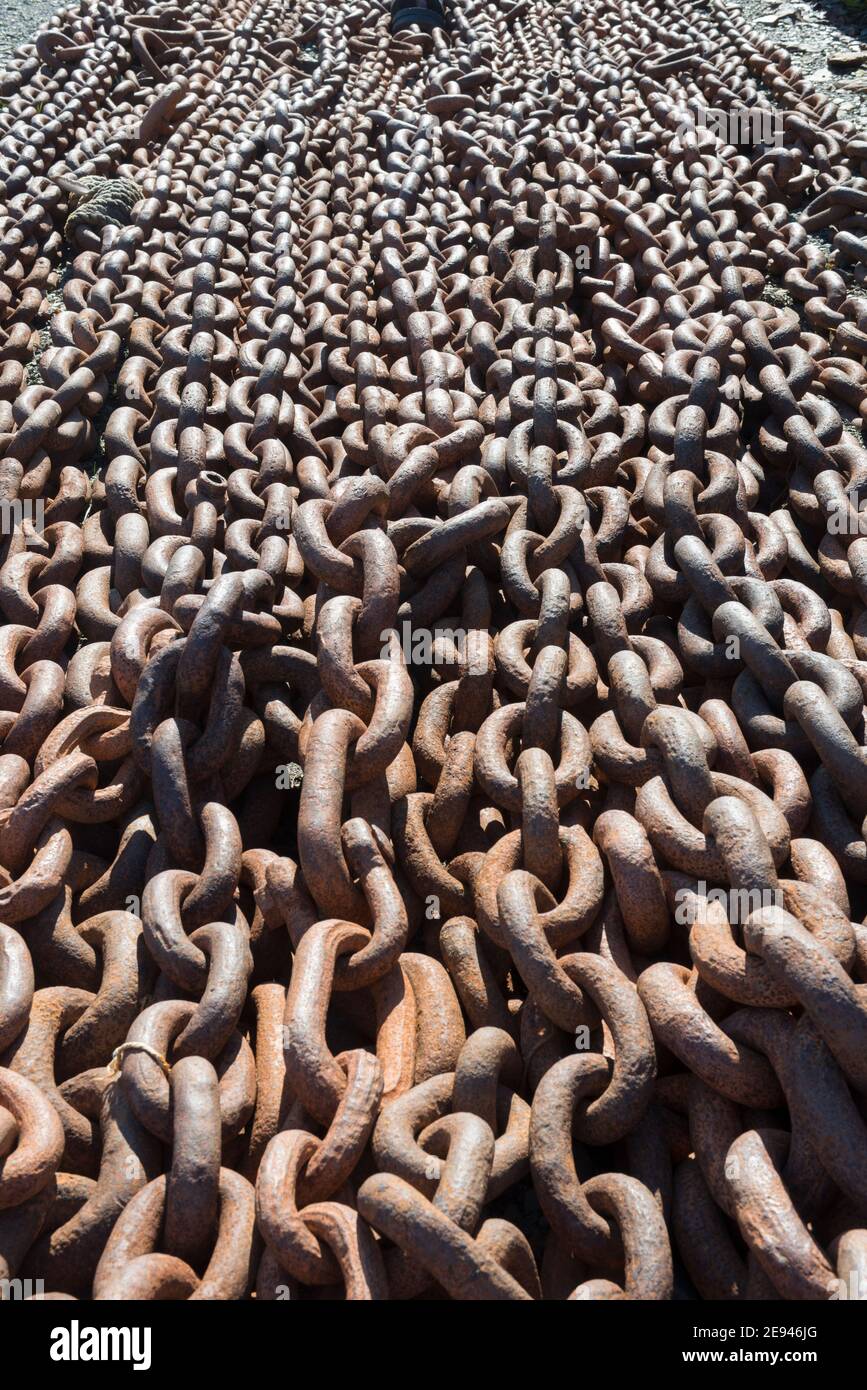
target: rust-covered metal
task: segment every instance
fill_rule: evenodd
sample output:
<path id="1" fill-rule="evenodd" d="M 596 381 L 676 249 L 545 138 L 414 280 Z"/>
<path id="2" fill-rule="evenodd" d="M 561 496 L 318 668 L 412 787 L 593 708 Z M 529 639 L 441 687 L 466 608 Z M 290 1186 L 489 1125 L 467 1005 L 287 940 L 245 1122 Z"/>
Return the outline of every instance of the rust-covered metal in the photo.
<path id="1" fill-rule="evenodd" d="M 867 138 L 726 0 L 531 0 L 390 5 L 377 0 L 81 0 L 12 57 L 0 81 L 0 1279 L 37 1278 L 55 1299 L 637 1300 L 867 1298 L 867 530 L 862 501 L 867 487 Z"/>

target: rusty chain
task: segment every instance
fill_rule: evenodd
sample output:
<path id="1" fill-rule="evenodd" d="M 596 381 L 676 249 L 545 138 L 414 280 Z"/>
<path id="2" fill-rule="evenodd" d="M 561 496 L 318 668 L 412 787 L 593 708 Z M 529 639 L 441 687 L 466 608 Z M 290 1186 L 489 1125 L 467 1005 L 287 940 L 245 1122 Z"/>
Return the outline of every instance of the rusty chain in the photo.
<path id="1" fill-rule="evenodd" d="M 447 0 L 389 12 L 379 0 L 80 0 L 14 55 L 0 77 L 0 1277 L 41 1279 L 51 1299 L 671 1299 L 867 1299 L 867 736 L 867 450 L 867 139 L 725 0 Z"/>

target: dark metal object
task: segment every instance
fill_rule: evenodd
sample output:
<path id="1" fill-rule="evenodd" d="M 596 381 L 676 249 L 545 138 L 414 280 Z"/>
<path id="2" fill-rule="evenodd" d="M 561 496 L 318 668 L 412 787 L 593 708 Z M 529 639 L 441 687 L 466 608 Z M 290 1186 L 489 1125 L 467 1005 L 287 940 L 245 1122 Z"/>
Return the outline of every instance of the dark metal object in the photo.
<path id="1" fill-rule="evenodd" d="M 375 1 L 197 0 L 181 9 L 84 0 L 17 54 L 0 81 L 0 1275 L 45 1278 L 50 1296 L 87 1298 L 668 1299 L 676 1253 L 701 1297 L 823 1299 L 854 1291 L 865 1270 L 867 982 L 867 550 L 862 528 L 867 390 L 867 141 L 726 4 L 525 1 L 497 10 L 473 0 L 388 11 Z M 60 284 L 66 225 L 76 258 Z"/>

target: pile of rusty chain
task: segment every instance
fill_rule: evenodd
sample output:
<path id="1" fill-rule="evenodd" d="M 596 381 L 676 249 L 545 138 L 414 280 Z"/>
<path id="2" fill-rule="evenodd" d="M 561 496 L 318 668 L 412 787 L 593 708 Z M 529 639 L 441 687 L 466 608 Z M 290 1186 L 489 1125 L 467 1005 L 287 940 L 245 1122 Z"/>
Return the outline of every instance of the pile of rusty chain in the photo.
<path id="1" fill-rule="evenodd" d="M 0 1281 L 38 1279 L 53 1298 L 646 1299 L 867 1297 L 867 739 L 867 450 L 867 140 L 726 0 L 449 0 L 442 28 L 394 25 L 382 0 L 80 0 L 13 56 L 0 83 Z"/>

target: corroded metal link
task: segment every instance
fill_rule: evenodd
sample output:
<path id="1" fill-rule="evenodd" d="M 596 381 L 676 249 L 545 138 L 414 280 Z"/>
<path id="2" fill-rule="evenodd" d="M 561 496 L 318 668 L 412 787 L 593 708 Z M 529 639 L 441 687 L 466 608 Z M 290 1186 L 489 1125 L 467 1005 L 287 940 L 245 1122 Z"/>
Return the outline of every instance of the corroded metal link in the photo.
<path id="1" fill-rule="evenodd" d="M 106 1300 L 656 1300 L 677 1297 L 836 1300 L 867 1279 L 867 1127 L 867 447 L 867 141 L 781 50 L 722 0 L 528 0 L 500 7 L 460 0 L 418 11 L 371 0 L 77 0 L 0 70 L 0 1276 L 44 1278 L 47 1297 Z"/>

